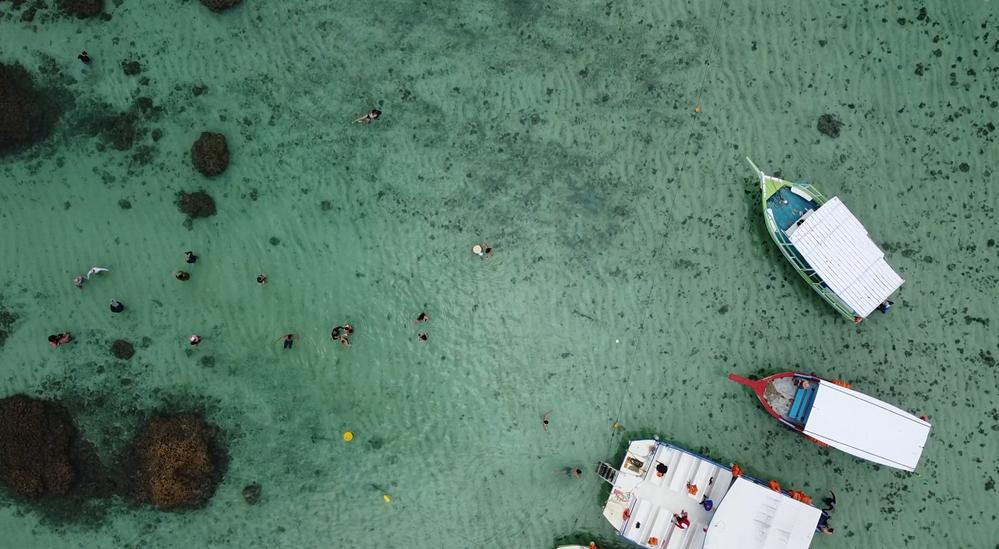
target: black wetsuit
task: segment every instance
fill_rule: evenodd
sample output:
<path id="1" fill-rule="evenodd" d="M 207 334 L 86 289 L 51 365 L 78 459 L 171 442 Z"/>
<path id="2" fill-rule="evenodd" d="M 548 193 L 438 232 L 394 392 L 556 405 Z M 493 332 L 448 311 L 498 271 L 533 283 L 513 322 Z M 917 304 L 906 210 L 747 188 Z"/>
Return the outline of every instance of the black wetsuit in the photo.
<path id="1" fill-rule="evenodd" d="M 110 310 L 114 313 L 120 313 L 125 309 L 124 305 L 120 302 L 116 301 L 110 305 Z"/>
<path id="2" fill-rule="evenodd" d="M 186 262 L 190 264 L 196 263 L 198 259 L 197 255 L 196 257 L 192 252 L 187 252 L 187 256 L 185 259 Z"/>
<path id="3" fill-rule="evenodd" d="M 332 330 L 331 336 L 334 340 L 338 340 L 340 338 L 340 334 L 343 329 L 340 325 Z"/>

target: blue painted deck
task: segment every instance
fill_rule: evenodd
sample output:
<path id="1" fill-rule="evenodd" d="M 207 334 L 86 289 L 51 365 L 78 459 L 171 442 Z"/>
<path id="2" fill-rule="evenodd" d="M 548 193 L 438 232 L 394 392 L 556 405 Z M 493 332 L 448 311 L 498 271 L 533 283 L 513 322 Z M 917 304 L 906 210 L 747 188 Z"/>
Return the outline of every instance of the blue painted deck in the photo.
<path id="1" fill-rule="evenodd" d="M 818 384 L 814 383 L 807 389 L 798 388 L 796 392 L 792 407 L 788 415 L 793 420 L 805 424 L 810 413 L 818 388 Z"/>
<path id="2" fill-rule="evenodd" d="M 772 211 L 776 225 L 782 230 L 785 230 L 801 217 L 804 213 L 810 209 L 817 209 L 818 205 L 816 202 L 807 200 L 800 196 L 791 192 L 790 188 L 784 187 L 779 190 L 770 197 L 767 201 L 767 207 Z M 784 200 L 788 203 L 783 204 Z"/>

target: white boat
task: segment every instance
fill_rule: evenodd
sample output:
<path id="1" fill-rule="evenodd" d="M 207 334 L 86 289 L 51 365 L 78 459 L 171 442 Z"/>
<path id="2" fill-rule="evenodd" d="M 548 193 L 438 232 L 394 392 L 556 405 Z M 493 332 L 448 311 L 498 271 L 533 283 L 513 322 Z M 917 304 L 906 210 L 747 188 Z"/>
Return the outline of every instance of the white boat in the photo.
<path id="1" fill-rule="evenodd" d="M 631 441 L 620 470 L 601 462 L 597 468 L 598 475 L 614 486 L 602 513 L 623 538 L 641 547 L 666 549 L 808 549 L 822 512 L 809 504 L 810 499 L 800 492 L 783 490 L 774 480 L 767 483 L 743 474 L 737 466 L 726 466 L 678 446 L 658 440 Z M 687 525 L 674 519 L 686 511 Z"/>
<path id="2" fill-rule="evenodd" d="M 849 384 L 836 380 L 826 380 L 814 375 L 797 372 L 785 372 L 754 381 L 730 373 L 729 379 L 752 388 L 769 413 L 790 429 L 797 431 L 821 445 L 833 447 L 868 461 L 911 472 L 916 468 L 932 426 L 927 420 L 852 389 Z"/>

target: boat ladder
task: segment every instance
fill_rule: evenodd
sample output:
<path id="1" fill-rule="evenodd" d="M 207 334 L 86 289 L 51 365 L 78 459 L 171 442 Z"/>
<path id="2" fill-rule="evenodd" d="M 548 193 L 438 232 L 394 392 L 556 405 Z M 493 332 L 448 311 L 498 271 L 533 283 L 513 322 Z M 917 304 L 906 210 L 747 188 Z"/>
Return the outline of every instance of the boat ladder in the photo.
<path id="1" fill-rule="evenodd" d="M 619 471 L 605 462 L 599 462 L 596 467 L 596 474 L 601 478 L 612 485 L 614 485 L 619 474 Z"/>

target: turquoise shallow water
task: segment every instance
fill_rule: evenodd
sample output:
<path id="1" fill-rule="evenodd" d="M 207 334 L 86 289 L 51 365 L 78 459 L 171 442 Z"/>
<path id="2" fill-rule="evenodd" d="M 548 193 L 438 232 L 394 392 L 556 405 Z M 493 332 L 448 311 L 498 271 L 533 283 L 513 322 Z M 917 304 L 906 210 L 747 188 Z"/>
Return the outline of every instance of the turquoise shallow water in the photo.
<path id="1" fill-rule="evenodd" d="M 250 1 L 220 16 L 191 1 L 147 5 L 129 1 L 108 4 L 111 21 L 42 18 L 25 24 L 10 3 L 0 3 L 0 60 L 20 62 L 39 77 L 51 58 L 77 102 L 49 142 L 0 164 L 2 306 L 19 317 L 0 354 L 0 396 L 21 392 L 69 399 L 85 435 L 112 457 L 130 434 L 133 409 L 200 408 L 225 434 L 233 462 L 211 505 L 197 513 L 167 514 L 118 504 L 97 528 L 57 524 L 15 503 L 0 508 L 0 532 L 11 547 L 549 547 L 554 538 L 582 530 L 608 536 L 592 473 L 581 484 L 551 471 L 611 458 L 627 432 L 651 432 L 818 497 L 831 487 L 839 496 L 835 536 L 815 540 L 813 547 L 988 547 L 998 542 L 994 480 L 999 474 L 996 403 L 996 207 L 994 122 L 997 23 L 992 3 L 932 3 L 921 21 L 917 5 L 687 2 L 323 3 Z M 802 282 L 766 236 L 747 154 L 763 169 L 814 184 L 846 201 L 906 280 L 891 312 L 855 326 L 843 320 Z M 776 426 L 749 392 L 725 379 L 729 372 L 764 374 L 797 368 L 850 381 L 854 387 L 930 418 L 934 427 L 917 475 L 901 474 L 822 449 Z M 103 104 L 125 111 L 142 95 L 163 111 L 139 121 L 140 136 L 131 152 L 102 149 L 79 126 Z M 233 159 L 224 175 L 207 181 L 190 167 L 189 146 L 203 130 L 225 132 Z M 172 203 L 176 193 L 200 188 L 215 196 L 220 213 L 187 226 Z M 118 337 L 137 343 L 139 353 L 126 363 L 110 360 L 107 348 Z M 187 284 L 170 278 L 188 248 L 202 256 Z M 358 327 L 350 350 L 330 341 L 329 330 L 343 321 Z M 845 122 L 837 140 L 817 133 L 815 121 L 828 112 Z M 71 280 L 95 264 L 112 270 L 78 291 Z M 80 336 L 76 344 L 55 350 L 44 343 L 48 334 L 67 330 Z M 264 485 L 261 503 L 247 507 L 241 487 L 255 481 Z M 496 249 L 492 261 L 470 258 L 469 247 L 484 240 Z M 375 105 L 385 113 L 374 125 L 348 124 Z M 290 331 L 302 336 L 290 353 L 273 340 Z M 113 296 L 127 303 L 127 313 L 112 317 L 105 303 Z M 96 59 L 86 74 L 74 58 L 84 48 Z M 139 60 L 142 75 L 124 75 L 120 62 Z M 139 146 L 152 147 L 148 165 L 132 159 Z M 193 353 L 184 339 L 193 332 L 206 339 Z M 411 321 L 423 309 L 434 321 L 417 329 Z M 270 275 L 266 288 L 253 283 L 261 270 Z M 539 419 L 552 408 L 549 435 Z"/>

